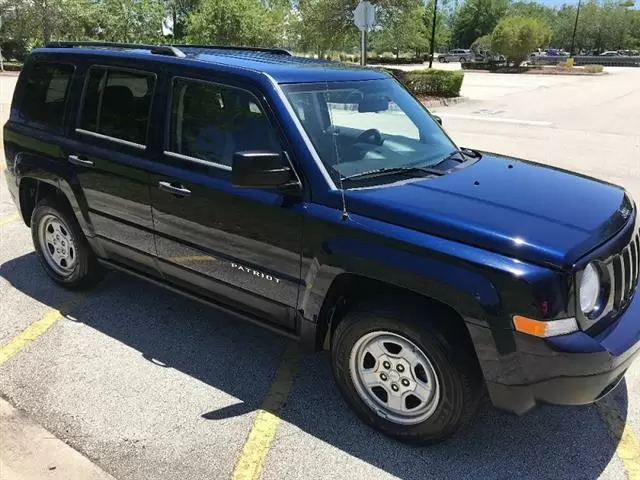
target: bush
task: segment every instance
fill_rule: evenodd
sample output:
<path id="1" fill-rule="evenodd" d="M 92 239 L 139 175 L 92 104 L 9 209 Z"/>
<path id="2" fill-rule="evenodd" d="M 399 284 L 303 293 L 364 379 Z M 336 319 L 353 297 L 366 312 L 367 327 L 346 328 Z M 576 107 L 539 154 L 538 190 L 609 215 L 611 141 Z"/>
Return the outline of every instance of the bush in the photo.
<path id="1" fill-rule="evenodd" d="M 411 71 L 405 71 L 394 69 L 387 69 L 391 74 L 407 87 L 410 92 L 417 96 L 423 96 L 444 97 L 449 98 L 459 96 L 464 76 L 463 72 L 459 71 L 450 71 L 430 69 Z"/>
<path id="2" fill-rule="evenodd" d="M 585 72 L 593 74 L 603 72 L 603 67 L 604 66 L 595 64 L 585 65 L 584 70 Z"/>
<path id="3" fill-rule="evenodd" d="M 491 49 L 497 53 L 504 55 L 511 62 L 517 66 L 528 57 L 528 56 L 535 48 L 548 42 L 550 35 L 549 29 L 541 20 L 531 17 L 509 16 L 501 19 L 498 23 L 493 31 L 491 39 Z"/>
<path id="4" fill-rule="evenodd" d="M 22 67 L 22 65 L 18 63 L 6 62 L 5 62 L 3 66 L 5 71 L 20 71 Z"/>
<path id="5" fill-rule="evenodd" d="M 0 46 L 2 50 L 2 56 L 8 60 L 16 60 L 19 62 L 23 62 L 28 52 L 28 47 L 24 42 L 16 40 L 9 40 L 1 43 Z"/>

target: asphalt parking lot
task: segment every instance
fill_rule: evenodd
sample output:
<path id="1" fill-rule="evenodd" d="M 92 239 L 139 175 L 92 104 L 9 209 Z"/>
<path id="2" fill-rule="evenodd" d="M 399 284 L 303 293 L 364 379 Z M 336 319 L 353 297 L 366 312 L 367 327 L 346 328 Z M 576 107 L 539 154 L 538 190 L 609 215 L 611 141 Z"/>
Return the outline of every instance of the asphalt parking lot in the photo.
<path id="1" fill-rule="evenodd" d="M 0 365 L 0 395 L 119 480 L 146 479 L 306 478 L 501 479 L 513 478 L 640 479 L 640 363 L 636 363 L 616 390 L 597 405 L 578 407 L 542 407 L 521 418 L 497 412 L 485 401 L 473 425 L 449 442 L 432 448 L 412 448 L 390 441 L 361 424 L 347 408 L 333 382 L 327 354 L 302 354 L 287 340 L 120 273 L 110 273 L 94 291 L 74 295 L 51 284 L 37 262 L 28 229 L 17 218 L 4 181 L 0 177 L 0 350 L 28 327 L 42 334 Z M 595 77 L 526 76 L 467 73 L 463 90 L 469 101 L 437 110 L 448 132 L 461 145 L 516 155 L 574 170 L 623 185 L 640 200 L 640 69 L 614 69 L 610 75 Z M 9 102 L 12 77 L 0 77 L 0 102 Z"/>

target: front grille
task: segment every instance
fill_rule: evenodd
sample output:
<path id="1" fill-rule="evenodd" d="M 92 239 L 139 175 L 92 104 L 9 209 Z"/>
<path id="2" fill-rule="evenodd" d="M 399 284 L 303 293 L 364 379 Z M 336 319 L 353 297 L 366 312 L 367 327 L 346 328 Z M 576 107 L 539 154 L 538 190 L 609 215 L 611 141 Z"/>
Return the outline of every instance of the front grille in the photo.
<path id="1" fill-rule="evenodd" d="M 640 234 L 636 232 L 630 244 L 625 247 L 621 252 L 612 256 L 606 266 L 608 273 L 610 284 L 610 296 L 608 304 L 603 314 L 608 314 L 612 309 L 617 311 L 625 307 L 634 292 L 638 282 L 640 267 Z"/>

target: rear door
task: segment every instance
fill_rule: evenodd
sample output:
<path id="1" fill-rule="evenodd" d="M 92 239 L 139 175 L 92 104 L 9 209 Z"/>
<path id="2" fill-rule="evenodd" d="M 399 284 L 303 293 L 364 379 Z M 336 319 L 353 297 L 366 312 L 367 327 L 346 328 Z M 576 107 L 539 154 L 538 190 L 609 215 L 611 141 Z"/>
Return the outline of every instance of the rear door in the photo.
<path id="1" fill-rule="evenodd" d="M 158 80 L 156 72 L 149 68 L 116 64 L 88 64 L 79 89 L 82 93 L 70 141 L 66 149 L 66 159 L 75 170 L 86 199 L 90 218 L 103 256 L 122 264 L 151 272 L 156 271 L 153 259 L 156 254 L 149 191 L 149 172 L 153 164 L 149 140 L 150 120 L 155 112 L 154 93 Z"/>
<path id="2" fill-rule="evenodd" d="M 302 225 L 302 204 L 300 199 L 287 196 L 278 190 L 236 189 L 231 182 L 231 162 L 234 151 L 265 150 L 283 153 L 283 161 L 287 162 L 283 135 L 279 134 L 275 121 L 260 93 L 248 86 L 225 80 L 216 81 L 176 75 L 170 82 L 170 97 L 167 107 L 168 115 L 165 150 L 159 160 L 157 173 L 153 175 L 151 192 L 159 262 L 162 273 L 176 282 L 199 293 L 290 329 L 295 327 L 294 315 L 300 283 L 300 256 Z"/>

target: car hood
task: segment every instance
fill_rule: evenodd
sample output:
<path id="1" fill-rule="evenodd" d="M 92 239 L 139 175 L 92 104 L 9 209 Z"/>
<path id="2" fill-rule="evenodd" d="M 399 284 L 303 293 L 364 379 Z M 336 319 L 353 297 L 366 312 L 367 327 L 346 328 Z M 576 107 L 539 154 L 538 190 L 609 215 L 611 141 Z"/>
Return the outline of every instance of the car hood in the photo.
<path id="1" fill-rule="evenodd" d="M 560 268 L 570 268 L 575 261 L 608 239 L 621 229 L 629 218 L 635 216 L 633 203 L 621 187 L 570 172 L 532 162 L 485 153 L 479 161 L 440 177 L 423 178 L 383 185 L 377 187 L 348 190 L 345 194 L 347 209 L 352 212 L 430 234 L 477 246 L 523 260 Z"/>

